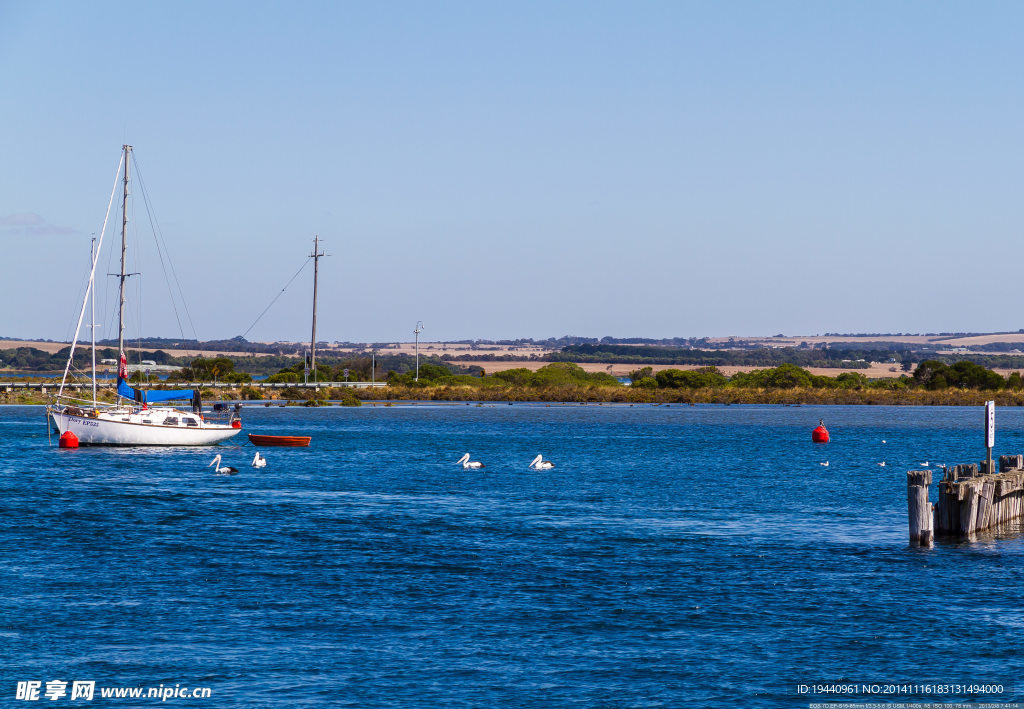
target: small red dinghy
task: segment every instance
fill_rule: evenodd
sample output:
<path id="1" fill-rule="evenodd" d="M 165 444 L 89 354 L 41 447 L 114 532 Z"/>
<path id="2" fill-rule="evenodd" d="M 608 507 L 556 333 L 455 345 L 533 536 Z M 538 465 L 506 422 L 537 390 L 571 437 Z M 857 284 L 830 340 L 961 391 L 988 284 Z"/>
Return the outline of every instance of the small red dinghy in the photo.
<path id="1" fill-rule="evenodd" d="M 819 420 L 819 426 L 812 431 L 812 441 L 816 443 L 828 443 L 830 439 L 828 431 L 823 424 L 823 420 Z"/>
<path id="2" fill-rule="evenodd" d="M 306 436 L 285 436 L 265 435 L 251 434 L 247 434 L 250 442 L 257 446 L 274 446 L 297 447 L 308 447 L 312 437 Z"/>

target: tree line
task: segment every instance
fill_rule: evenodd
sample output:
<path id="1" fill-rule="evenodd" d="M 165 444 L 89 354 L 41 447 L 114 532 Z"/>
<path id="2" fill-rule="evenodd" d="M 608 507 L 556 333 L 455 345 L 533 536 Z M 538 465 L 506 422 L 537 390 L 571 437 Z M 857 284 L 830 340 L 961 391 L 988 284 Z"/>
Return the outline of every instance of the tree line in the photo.
<path id="1" fill-rule="evenodd" d="M 967 389 L 983 391 L 1024 389 L 1024 382 L 1019 371 L 1006 377 L 969 361 L 959 361 L 950 366 L 935 360 L 926 360 L 911 373 L 889 378 L 870 379 L 860 372 L 843 372 L 835 376 L 817 375 L 792 363 L 728 375 L 713 366 L 682 370 L 670 368 L 654 373 L 652 366 L 633 370 L 629 376 L 631 387 L 661 389 L 847 389 L 851 390 L 872 389 L 886 390 L 909 389 Z M 560 362 L 547 365 L 535 371 L 524 368 L 506 370 L 487 375 L 482 371 L 472 374 L 454 372 L 450 368 L 434 364 L 421 364 L 419 382 L 415 381 L 413 372 L 389 374 L 387 382 L 394 385 L 427 387 L 466 385 L 476 387 L 505 387 L 532 388 L 571 385 L 610 387 L 624 386 L 618 378 L 603 372 L 586 372 L 576 363 Z"/>
<path id="2" fill-rule="evenodd" d="M 548 360 L 585 363 L 664 364 L 678 364 L 708 366 L 776 366 L 787 363 L 808 367 L 868 368 L 871 362 L 901 361 L 911 354 L 905 350 L 885 349 L 872 350 L 850 349 L 812 349 L 763 347 L 739 350 L 708 350 L 651 346 L 609 345 L 573 345 L 549 356 Z"/>

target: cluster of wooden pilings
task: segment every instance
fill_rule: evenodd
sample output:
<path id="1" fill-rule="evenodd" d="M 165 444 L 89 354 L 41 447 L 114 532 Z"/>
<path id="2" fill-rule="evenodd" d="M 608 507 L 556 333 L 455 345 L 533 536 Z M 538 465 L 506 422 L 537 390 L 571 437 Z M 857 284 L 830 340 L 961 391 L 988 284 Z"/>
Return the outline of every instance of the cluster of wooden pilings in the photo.
<path id="1" fill-rule="evenodd" d="M 1000 456 L 998 473 L 987 471 L 985 463 L 960 465 L 946 468 L 939 486 L 938 502 L 934 505 L 929 502 L 928 493 L 932 478 L 931 470 L 907 472 L 910 542 L 930 546 L 935 535 L 942 536 L 970 537 L 977 532 L 993 529 L 1005 523 L 1020 519 L 1024 512 L 1024 455 Z"/>

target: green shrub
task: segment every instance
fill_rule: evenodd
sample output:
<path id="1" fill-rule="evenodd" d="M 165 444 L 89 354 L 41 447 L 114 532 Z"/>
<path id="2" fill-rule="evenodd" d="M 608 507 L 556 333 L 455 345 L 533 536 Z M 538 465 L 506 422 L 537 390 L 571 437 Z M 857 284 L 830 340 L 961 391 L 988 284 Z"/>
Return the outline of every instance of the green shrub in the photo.
<path id="1" fill-rule="evenodd" d="M 647 378 L 653 378 L 654 376 L 652 367 L 648 366 L 637 370 L 632 371 L 629 375 L 629 377 L 634 386 L 642 379 Z"/>
<path id="2" fill-rule="evenodd" d="M 219 381 L 226 383 L 248 383 L 253 381 L 252 375 L 248 373 L 238 372 L 230 372 L 222 377 Z"/>
<path id="3" fill-rule="evenodd" d="M 494 378 L 514 386 L 530 386 L 533 382 L 533 372 L 525 368 L 517 368 L 498 372 L 491 376 Z"/>
<path id="4" fill-rule="evenodd" d="M 997 373 L 967 360 L 958 361 L 949 366 L 936 360 L 925 360 L 919 364 L 913 375 L 913 380 L 915 384 L 929 390 L 939 390 L 949 387 L 957 387 L 970 389 L 997 390 L 1005 387 L 1007 383 L 1005 379 Z"/>
<path id="5" fill-rule="evenodd" d="M 283 370 L 279 372 L 268 376 L 265 381 L 269 383 L 297 383 L 301 380 L 299 374 L 293 371 Z"/>
<path id="6" fill-rule="evenodd" d="M 808 371 L 794 365 L 786 363 L 774 368 L 766 369 L 759 369 L 744 373 L 736 373 L 730 380 L 731 384 L 738 387 L 780 389 L 802 387 L 813 387 L 812 375 Z"/>
<path id="7" fill-rule="evenodd" d="M 835 382 L 839 388 L 850 389 L 860 389 L 866 386 L 868 382 L 867 377 L 861 373 L 851 372 L 844 372 L 835 377 Z"/>
<path id="8" fill-rule="evenodd" d="M 717 388 L 723 387 L 730 381 L 715 367 L 705 367 L 691 370 L 668 369 L 658 372 L 655 378 L 658 388 L 686 388 L 690 389 L 710 387 Z"/>

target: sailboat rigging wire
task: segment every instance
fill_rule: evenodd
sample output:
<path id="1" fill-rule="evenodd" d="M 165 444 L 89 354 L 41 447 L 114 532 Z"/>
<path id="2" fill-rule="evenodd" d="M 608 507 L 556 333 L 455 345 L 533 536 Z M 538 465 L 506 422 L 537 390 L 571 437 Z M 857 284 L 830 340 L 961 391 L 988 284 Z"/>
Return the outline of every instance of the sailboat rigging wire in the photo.
<path id="1" fill-rule="evenodd" d="M 104 285 L 103 300 L 101 312 L 107 314 L 107 321 L 104 326 L 105 332 L 112 333 L 117 333 L 117 328 L 118 312 L 116 308 L 111 307 L 111 298 L 116 296 L 116 290 L 112 289 L 110 285 L 110 278 L 119 275 L 112 270 L 115 268 L 114 261 L 117 250 L 113 248 L 108 250 L 108 259 L 105 268 L 107 279 L 103 281 Z M 120 201 L 115 209 L 115 218 L 120 214 L 123 208 Z M 107 337 L 108 341 L 112 340 L 116 343 L 116 339 Z"/>
<path id="2" fill-rule="evenodd" d="M 167 286 L 170 303 L 178 325 L 181 338 L 185 339 L 182 324 L 175 297 L 168 273 L 160 240 L 157 235 L 157 230 L 155 219 L 141 175 L 137 162 L 135 161 L 136 174 L 139 182 L 141 192 L 143 197 L 143 201 L 154 237 L 154 241 L 162 270 L 165 278 L 165 282 Z"/>
<path id="3" fill-rule="evenodd" d="M 256 319 L 242 335 L 243 339 L 246 336 L 273 305 L 276 301 L 299 275 L 313 258 L 308 256 L 302 265 L 280 291 L 271 301 L 268 305 L 260 314 Z"/>
<path id="4" fill-rule="evenodd" d="M 110 300 L 111 290 L 109 286 L 109 278 L 113 275 L 111 271 L 114 249 L 108 249 L 108 259 L 105 267 L 106 279 L 102 281 L 103 285 L 103 294 L 101 313 L 106 313 L 107 321 L 104 325 L 104 332 L 110 332 L 114 331 L 114 318 L 116 314 L 110 306 Z"/>
<path id="5" fill-rule="evenodd" d="M 89 293 L 89 273 L 83 275 L 79 288 L 76 292 L 82 297 L 87 297 Z M 72 331 L 75 322 L 73 312 L 72 312 L 67 323 L 64 333 L 64 341 L 71 339 Z M 82 295 L 83 291 L 85 295 Z"/>
<path id="6" fill-rule="evenodd" d="M 92 265 L 89 280 L 89 286 L 83 301 L 74 338 L 72 342 L 68 358 L 57 395 L 58 403 L 62 395 L 77 344 L 81 325 L 88 304 L 89 294 L 95 283 L 95 270 L 98 257 L 103 240 L 109 216 L 117 186 L 117 181 L 124 163 L 124 156 L 122 156 L 115 174 L 114 182 L 96 249 L 92 259 Z"/>
<path id="7" fill-rule="evenodd" d="M 135 289 L 135 295 L 132 301 L 136 308 L 137 320 L 136 332 L 137 338 L 136 356 L 137 361 L 141 361 L 141 354 L 139 345 L 141 344 L 141 332 L 143 328 L 142 313 L 142 302 L 143 292 L 141 280 L 141 257 L 137 248 L 129 251 L 134 270 L 133 275 L 139 276 L 133 282 Z M 132 198 L 131 203 L 132 214 L 129 223 L 133 234 L 135 243 L 138 243 L 138 230 L 135 226 L 136 222 L 136 202 Z M 130 311 L 126 311 L 126 330 L 128 326 L 128 320 L 131 316 Z M 131 361 L 126 352 L 126 360 L 130 365 Z"/>
<path id="8" fill-rule="evenodd" d="M 133 152 L 132 158 L 143 199 L 149 217 L 162 267 L 169 292 L 172 308 L 179 326 L 179 330 L 182 340 L 186 339 L 171 285 L 171 280 L 168 276 L 163 254 L 167 251 L 167 262 L 170 266 L 171 274 L 177 287 L 182 306 L 185 312 L 186 318 L 189 323 L 194 339 L 199 340 L 196 332 L 180 282 L 175 271 L 173 261 L 170 257 L 170 253 L 155 214 L 155 209 L 152 209 L 137 158 Z"/>

